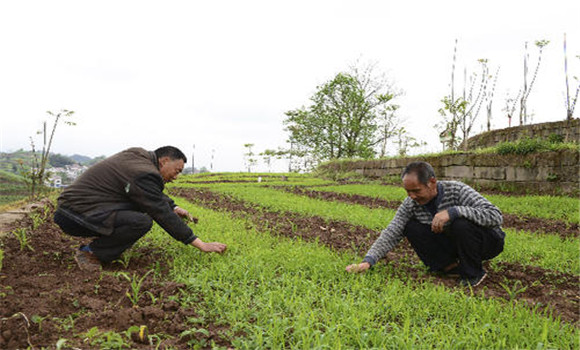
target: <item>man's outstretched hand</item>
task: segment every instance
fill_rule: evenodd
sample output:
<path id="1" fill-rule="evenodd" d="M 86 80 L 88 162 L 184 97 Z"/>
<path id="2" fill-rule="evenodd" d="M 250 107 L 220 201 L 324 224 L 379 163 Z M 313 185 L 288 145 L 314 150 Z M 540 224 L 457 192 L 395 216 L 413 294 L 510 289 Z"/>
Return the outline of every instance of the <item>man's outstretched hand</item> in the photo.
<path id="1" fill-rule="evenodd" d="M 349 265 L 346 267 L 346 271 L 350 273 L 358 273 L 363 272 L 369 269 L 370 268 L 370 264 L 367 262 L 362 262 L 364 263 L 354 264 Z"/>
<path id="2" fill-rule="evenodd" d="M 203 242 L 200 238 L 196 238 L 191 244 L 200 250 L 204 252 L 209 252 L 224 253 L 227 249 L 227 245 L 222 243 L 216 242 Z"/>

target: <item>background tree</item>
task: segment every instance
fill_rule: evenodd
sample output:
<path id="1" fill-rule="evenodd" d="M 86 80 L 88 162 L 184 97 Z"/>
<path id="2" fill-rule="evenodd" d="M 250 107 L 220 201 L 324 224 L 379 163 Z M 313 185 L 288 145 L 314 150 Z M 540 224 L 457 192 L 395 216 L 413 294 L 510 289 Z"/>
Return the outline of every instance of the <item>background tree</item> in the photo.
<path id="1" fill-rule="evenodd" d="M 490 77 L 487 59 L 478 59 L 481 71 L 480 73 L 472 73 L 469 80 L 469 89 L 467 79 L 467 68 L 464 68 L 464 76 L 463 95 L 457 99 L 455 95 L 455 72 L 457 57 L 457 50 L 458 42 L 456 38 L 454 49 L 451 74 L 450 93 L 441 100 L 443 107 L 439 109 L 439 113 L 443 117 L 443 121 L 434 126 L 440 130 L 440 137 L 444 149 L 457 149 L 462 141 L 466 141 L 477 119 L 484 101 L 488 100 L 488 118 L 491 118 L 491 102 L 494 94 L 488 95 L 487 88 Z M 467 149 L 467 143 L 463 142 L 464 149 Z M 461 131 L 462 136 L 457 135 Z"/>
<path id="2" fill-rule="evenodd" d="M 49 157 L 49 164 L 54 167 L 64 167 L 68 165 L 72 165 L 77 163 L 74 160 L 69 157 L 59 154 L 51 154 Z"/>
<path id="3" fill-rule="evenodd" d="M 267 149 L 260 153 L 259 154 L 268 168 L 268 172 L 271 172 L 271 164 L 272 158 L 279 159 L 284 156 L 284 152 L 282 152 L 270 149 Z"/>
<path id="4" fill-rule="evenodd" d="M 403 127 L 394 130 L 394 135 L 397 139 L 398 151 L 398 156 L 406 156 L 411 148 L 414 148 L 422 146 L 426 144 L 425 142 L 420 142 L 414 137 L 410 136 L 406 129 Z"/>
<path id="5" fill-rule="evenodd" d="M 548 40 L 539 40 L 534 42 L 539 51 L 537 64 L 529 86 L 527 85 L 528 71 L 528 63 L 529 57 L 527 48 L 529 43 L 525 42 L 524 67 L 524 80 L 520 101 L 520 108 L 519 119 L 520 125 L 526 124 L 528 115 L 527 110 L 527 102 L 532 89 L 537 77 L 542 58 L 543 48 L 550 43 Z"/>
<path id="6" fill-rule="evenodd" d="M 372 67 L 358 70 L 351 68 L 352 73 L 339 73 L 331 80 L 319 87 L 311 99 L 312 104 L 308 107 L 303 107 L 293 110 L 287 111 L 285 120 L 286 130 L 290 133 L 288 141 L 293 147 L 292 154 L 297 157 L 299 153 L 307 153 L 310 159 L 305 162 L 312 162 L 316 163 L 327 160 L 358 157 L 369 158 L 375 155 L 375 147 L 380 144 L 389 133 L 384 133 L 380 117 L 386 118 L 392 116 L 397 109 L 391 105 L 392 99 L 398 94 L 392 90 L 391 85 L 385 85 L 381 79 L 373 79 Z M 393 127 L 388 126 L 388 131 Z"/>
<path id="7" fill-rule="evenodd" d="M 463 135 L 463 149 L 467 151 L 467 142 L 466 142 L 478 116 L 482 105 L 487 96 L 487 87 L 490 76 L 489 74 L 488 61 L 487 59 L 479 59 L 478 62 L 481 66 L 481 72 L 479 77 L 477 73 L 473 73 L 470 79 L 469 93 L 466 93 L 466 84 L 464 83 L 463 99 L 466 103 L 466 108 L 463 109 L 459 121 L 459 127 Z M 467 80 L 467 71 L 464 69 L 464 82 Z"/>
<path id="8" fill-rule="evenodd" d="M 443 130 L 440 134 L 441 142 L 442 140 L 444 150 L 447 149 L 457 149 L 461 142 L 461 139 L 458 134 L 458 130 L 460 122 L 460 116 L 464 114 L 467 106 L 467 102 L 461 98 L 453 99 L 449 96 L 445 96 L 441 101 L 444 106 L 439 109 L 439 114 L 443 117 L 443 121 L 435 125 L 436 128 L 443 128 Z"/>
<path id="9" fill-rule="evenodd" d="M 495 89 L 498 77 L 499 76 L 500 66 L 498 66 L 498 67 L 495 74 L 492 87 L 490 91 L 487 95 L 486 100 L 487 123 L 487 131 L 491 130 L 492 111 L 493 97 L 494 99 Z"/>
<path id="10" fill-rule="evenodd" d="M 47 122 L 43 122 L 43 129 L 36 134 L 43 134 L 43 142 L 42 151 L 39 153 L 37 152 L 33 138 L 30 138 L 32 153 L 33 154 L 32 163 L 28 169 L 22 163 L 21 167 L 22 174 L 25 178 L 29 187 L 29 193 L 31 198 L 36 198 L 40 192 L 39 190 L 47 178 L 46 169 L 50 152 L 56 129 L 61 118 L 65 119 L 71 117 L 75 112 L 64 109 L 56 113 L 50 111 L 46 111 L 49 116 L 54 118 L 50 135 L 47 134 Z M 75 125 L 75 123 L 67 120 L 63 122 L 68 125 Z"/>
<path id="11" fill-rule="evenodd" d="M 565 104 L 567 112 L 566 119 L 569 120 L 572 120 L 576 104 L 580 90 L 580 84 L 577 85 L 575 94 L 572 98 L 570 97 L 569 82 L 568 68 L 567 51 L 566 38 L 566 34 L 564 34 L 564 65 L 566 84 L 566 89 Z M 578 82 L 578 77 L 573 78 Z M 580 59 L 580 56 L 576 56 L 576 57 Z"/>
<path id="12" fill-rule="evenodd" d="M 244 144 L 244 146 L 247 150 L 247 151 L 244 155 L 245 162 L 249 173 L 251 173 L 251 171 L 252 167 L 256 165 L 258 160 L 254 158 L 254 154 L 251 148 L 255 145 L 251 143 L 246 143 L 248 144 Z"/>

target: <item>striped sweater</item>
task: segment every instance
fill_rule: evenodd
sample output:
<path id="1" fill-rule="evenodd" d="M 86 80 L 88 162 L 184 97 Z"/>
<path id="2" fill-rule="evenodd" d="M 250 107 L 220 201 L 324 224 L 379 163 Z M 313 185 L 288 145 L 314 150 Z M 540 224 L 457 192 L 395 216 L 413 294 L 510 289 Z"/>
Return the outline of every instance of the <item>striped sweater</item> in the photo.
<path id="1" fill-rule="evenodd" d="M 484 227 L 490 227 L 501 238 L 505 237 L 505 233 L 500 229 L 503 219 L 501 211 L 471 187 L 463 183 L 455 181 L 437 181 L 438 194 L 436 198 L 438 211 L 448 210 L 450 220 L 446 225 L 450 225 L 453 220 L 459 217 L 464 218 Z M 433 217 L 426 208 L 407 197 L 400 206 L 390 224 L 383 230 L 366 255 L 363 261 L 367 262 L 373 265 L 382 258 L 398 244 L 404 236 L 404 229 L 408 222 L 413 218 L 423 224 L 431 225 Z"/>

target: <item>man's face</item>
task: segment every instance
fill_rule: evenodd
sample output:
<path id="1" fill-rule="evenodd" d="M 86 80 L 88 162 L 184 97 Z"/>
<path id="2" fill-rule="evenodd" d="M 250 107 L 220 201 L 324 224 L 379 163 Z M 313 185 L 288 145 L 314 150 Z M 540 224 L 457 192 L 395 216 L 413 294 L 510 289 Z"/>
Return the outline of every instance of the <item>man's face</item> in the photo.
<path id="1" fill-rule="evenodd" d="M 427 184 L 427 185 L 420 183 L 418 179 L 416 174 L 411 173 L 403 176 L 403 185 L 409 197 L 420 205 L 424 205 L 437 196 L 437 192 L 436 179 L 432 177 Z"/>
<path id="2" fill-rule="evenodd" d="M 177 178 L 177 177 L 182 171 L 184 167 L 184 160 L 180 159 L 173 160 L 168 157 L 163 157 L 159 159 L 159 168 L 161 175 L 165 183 L 171 182 Z"/>

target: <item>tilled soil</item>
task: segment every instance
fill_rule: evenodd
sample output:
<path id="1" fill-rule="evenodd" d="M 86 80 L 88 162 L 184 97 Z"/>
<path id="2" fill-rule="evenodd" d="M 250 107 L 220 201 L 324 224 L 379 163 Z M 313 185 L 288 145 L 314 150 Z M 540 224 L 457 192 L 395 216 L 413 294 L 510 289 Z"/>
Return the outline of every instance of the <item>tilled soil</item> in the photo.
<path id="1" fill-rule="evenodd" d="M 249 224 L 260 230 L 267 230 L 286 237 L 300 237 L 305 240 L 318 242 L 338 250 L 350 250 L 362 256 L 377 238 L 379 233 L 369 229 L 343 222 L 308 216 L 288 212 L 284 213 L 272 212 L 240 200 L 204 189 L 195 189 L 173 188 L 171 193 L 185 198 L 189 201 L 214 210 L 227 211 L 236 216 L 249 219 Z M 476 288 L 475 292 L 486 297 L 496 297 L 505 299 L 515 303 L 525 303 L 531 308 L 536 307 L 541 310 L 550 312 L 566 321 L 578 324 L 580 299 L 580 281 L 578 276 L 536 267 L 504 262 L 496 262 L 493 272 L 487 262 L 488 276 L 481 285 Z M 457 280 L 443 276 L 436 276 L 426 273 L 421 263 L 405 239 L 396 249 L 387 255 L 386 263 L 392 265 L 401 279 L 410 278 L 413 282 L 427 280 L 456 289 Z"/>
<path id="2" fill-rule="evenodd" d="M 1 243 L 4 256 L 0 273 L 0 349 L 54 348 L 59 339 L 67 339 L 65 348 L 95 349 L 106 345 L 97 343 L 97 338 L 90 339 L 84 334 L 96 326 L 101 331 L 125 332 L 132 326 L 147 326 L 142 340 L 135 332 L 130 340 L 126 338 L 124 348 L 143 349 L 187 348 L 190 341 L 206 345 L 201 347 L 209 348 L 212 340 L 223 347 L 231 345 L 220 336 L 226 331 L 225 326 L 218 326 L 205 319 L 202 324 L 193 324 L 187 319 L 198 318 L 195 305 L 183 306 L 178 302 L 182 293 L 189 293 L 185 285 L 169 281 L 164 278 L 168 270 L 168 258 L 160 252 L 145 246 L 131 248 L 128 264 L 116 263 L 105 266 L 102 275 L 81 271 L 75 263 L 73 256 L 80 243 L 79 239 L 65 235 L 52 221 L 52 211 L 49 211 L 45 222 L 33 230 L 31 218 L 26 218 L 17 223 L 18 227 L 28 229 L 28 243 L 34 250 L 26 248 L 21 250 L 19 241 L 12 235 L 3 238 Z M 118 273 L 123 272 L 130 278 L 143 279 L 138 302 L 134 305 L 127 295 L 133 291 L 129 281 Z M 179 336 L 185 331 L 193 328 L 202 328 L 208 331 Z M 157 336 L 149 339 L 146 334 Z"/>
<path id="3" fill-rule="evenodd" d="M 533 232 L 559 235 L 564 238 L 580 236 L 580 228 L 578 224 L 574 223 L 570 223 L 558 220 L 535 218 L 537 217 L 520 216 L 503 213 L 504 221 L 503 227 L 511 228 Z M 337 193 L 333 192 L 317 191 L 302 187 L 296 186 L 276 186 L 277 189 L 284 190 L 295 194 L 307 196 L 311 198 L 332 201 L 338 201 L 353 204 L 357 204 L 366 206 L 370 208 L 384 208 L 397 209 L 401 203 L 400 201 L 391 201 L 354 194 Z"/>

